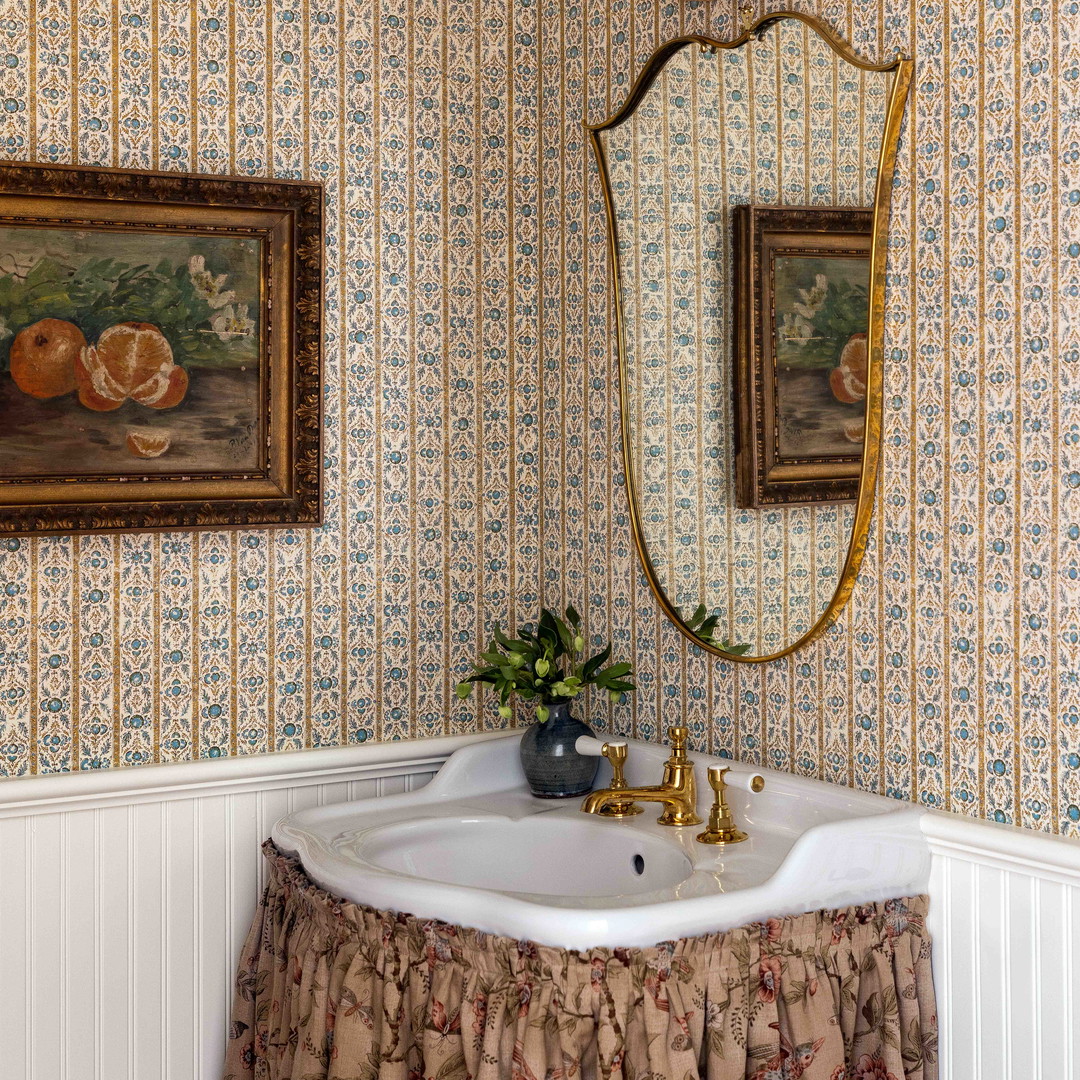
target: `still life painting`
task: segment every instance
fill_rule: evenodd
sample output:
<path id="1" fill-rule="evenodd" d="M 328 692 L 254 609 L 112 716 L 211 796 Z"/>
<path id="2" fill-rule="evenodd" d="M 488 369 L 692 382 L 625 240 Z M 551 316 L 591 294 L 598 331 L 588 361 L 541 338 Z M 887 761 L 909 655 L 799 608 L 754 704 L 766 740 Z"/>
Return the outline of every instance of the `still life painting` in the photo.
<path id="1" fill-rule="evenodd" d="M 735 311 L 736 341 L 737 499 L 739 507 L 851 500 L 856 495 L 862 458 L 868 376 L 870 268 L 872 211 L 860 208 L 742 207 L 735 210 Z"/>
<path id="2" fill-rule="evenodd" d="M 19 533 L 236 525 L 317 523 L 319 516 L 322 191 L 318 184 L 15 164 L 0 167 L 0 532 Z"/>
<path id="3" fill-rule="evenodd" d="M 16 227 L 0 228 L 0 366 L 10 377 L 0 379 L 0 459 L 7 475 L 127 474 L 134 468 L 151 473 L 256 469 L 260 365 L 259 244 L 256 240 L 193 235 L 147 235 L 136 230 L 102 232 Z"/>

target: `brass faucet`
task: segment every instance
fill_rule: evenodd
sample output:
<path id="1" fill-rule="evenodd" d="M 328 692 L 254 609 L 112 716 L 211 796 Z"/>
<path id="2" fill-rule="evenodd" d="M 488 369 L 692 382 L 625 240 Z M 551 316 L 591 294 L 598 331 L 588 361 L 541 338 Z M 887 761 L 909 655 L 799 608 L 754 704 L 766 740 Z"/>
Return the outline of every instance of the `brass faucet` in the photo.
<path id="1" fill-rule="evenodd" d="M 681 826 L 700 824 L 704 820 L 696 815 L 696 789 L 692 762 L 686 755 L 687 728 L 683 727 L 671 727 L 668 732 L 672 751 L 664 767 L 663 779 L 659 786 L 633 788 L 621 786 L 597 790 L 589 794 L 582 803 L 581 810 L 586 813 L 611 816 L 606 808 L 613 804 L 625 805 L 629 801 L 660 802 L 665 808 L 657 821 L 663 825 Z"/>

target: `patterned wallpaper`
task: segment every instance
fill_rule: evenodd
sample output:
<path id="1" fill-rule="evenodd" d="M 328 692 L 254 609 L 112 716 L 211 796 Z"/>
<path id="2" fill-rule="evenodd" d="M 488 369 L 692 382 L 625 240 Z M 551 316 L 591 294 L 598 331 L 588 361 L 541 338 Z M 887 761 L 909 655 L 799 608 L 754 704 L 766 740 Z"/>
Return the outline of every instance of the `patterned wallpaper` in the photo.
<path id="1" fill-rule="evenodd" d="M 871 56 L 889 55 L 897 46 L 917 59 L 898 168 L 888 266 L 883 470 L 869 551 L 851 603 L 838 626 L 816 645 L 775 665 L 736 668 L 691 654 L 656 614 L 645 588 L 634 582 L 629 631 L 639 660 L 650 658 L 655 681 L 637 702 L 637 725 L 682 714 L 704 742 L 739 757 L 968 814 L 1079 836 L 1080 816 L 1080 390 L 1076 370 L 1080 351 L 1080 22 L 1069 8 L 956 1 L 908 5 L 886 0 L 808 4 Z M 629 37 L 635 67 L 665 30 L 639 16 Z"/>
<path id="2" fill-rule="evenodd" d="M 0 151 L 13 158 L 321 178 L 329 208 L 326 394 L 326 525 L 318 531 L 149 534 L 4 542 L 0 557 L 0 760 L 9 775 L 472 730 L 498 719 L 452 696 L 454 675 L 473 653 L 479 626 L 570 598 L 639 665 L 641 690 L 630 707 L 589 702 L 592 719 L 652 739 L 672 721 L 687 720 L 700 747 L 937 806 L 1080 836 L 1080 150 L 1080 22 L 1065 9 L 937 0 L 810 4 L 870 55 L 910 50 L 919 60 L 899 164 L 889 268 L 884 470 L 870 549 L 848 613 L 823 641 L 785 662 L 737 669 L 696 653 L 659 615 L 633 561 L 617 453 L 613 352 L 599 192 L 581 134 L 581 115 L 607 116 L 655 44 L 684 30 L 727 30 L 726 3 L 384 0 L 362 5 L 340 0 L 0 0 Z"/>
<path id="3" fill-rule="evenodd" d="M 732 352 L 733 266 L 731 207 L 744 204 L 872 207 L 891 73 L 866 72 L 843 61 L 804 23 L 790 18 L 767 28 L 751 47 L 707 53 L 688 47 L 670 58 L 630 119 L 601 134 L 617 220 L 620 290 L 630 393 L 631 440 L 642 531 L 658 579 L 666 594 L 688 619 L 701 602 L 719 617 L 718 637 L 750 645 L 753 656 L 779 652 L 808 631 L 834 596 L 852 533 L 854 503 L 741 510 L 736 507 Z"/>

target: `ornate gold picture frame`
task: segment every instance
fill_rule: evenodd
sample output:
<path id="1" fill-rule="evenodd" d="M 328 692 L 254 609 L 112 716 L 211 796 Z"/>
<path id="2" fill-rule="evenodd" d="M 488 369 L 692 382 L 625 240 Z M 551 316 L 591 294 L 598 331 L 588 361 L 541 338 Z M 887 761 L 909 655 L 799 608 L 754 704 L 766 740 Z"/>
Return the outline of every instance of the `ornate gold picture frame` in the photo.
<path id="1" fill-rule="evenodd" d="M 317 524 L 321 518 L 320 449 L 321 410 L 322 188 L 314 183 L 21 164 L 0 165 L 0 532 L 14 535 L 145 529 Z"/>

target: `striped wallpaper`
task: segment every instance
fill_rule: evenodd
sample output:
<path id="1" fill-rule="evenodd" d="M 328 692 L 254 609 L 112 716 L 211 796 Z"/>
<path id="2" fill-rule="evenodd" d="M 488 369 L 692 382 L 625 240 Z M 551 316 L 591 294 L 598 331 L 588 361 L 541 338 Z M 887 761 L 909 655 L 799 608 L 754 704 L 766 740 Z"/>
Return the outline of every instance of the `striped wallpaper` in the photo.
<path id="1" fill-rule="evenodd" d="M 1080 23 L 1070 4 L 870 0 L 807 4 L 873 57 L 902 48 L 918 60 L 898 170 L 890 248 L 883 476 L 870 549 L 849 609 L 829 636 L 785 662 L 737 669 L 694 652 L 660 616 L 634 564 L 618 460 L 612 332 L 599 193 L 580 123 L 609 114 L 656 43 L 685 31 L 730 32 L 725 3 L 355 0 L 0 0 L 0 152 L 15 159 L 317 178 L 327 184 L 326 525 L 315 531 L 142 534 L 4 542 L 0 558 L 0 764 L 9 775 L 474 730 L 498 720 L 450 691 L 486 623 L 532 617 L 540 600 L 571 599 L 639 665 L 641 690 L 629 707 L 590 702 L 592 719 L 652 739 L 672 721 L 686 720 L 699 746 L 957 811 L 1080 836 Z"/>

